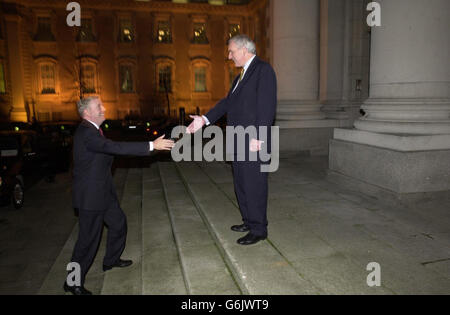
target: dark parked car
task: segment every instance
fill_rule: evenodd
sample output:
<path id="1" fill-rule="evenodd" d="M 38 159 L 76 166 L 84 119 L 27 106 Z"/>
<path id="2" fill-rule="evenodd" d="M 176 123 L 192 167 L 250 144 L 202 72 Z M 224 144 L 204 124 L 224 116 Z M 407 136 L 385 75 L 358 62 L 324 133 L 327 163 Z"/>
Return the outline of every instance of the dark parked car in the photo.
<path id="1" fill-rule="evenodd" d="M 79 124 L 79 121 L 66 121 L 62 122 L 55 122 L 39 123 L 35 128 L 38 133 L 39 149 L 42 152 L 50 156 L 50 163 L 49 167 L 53 170 L 54 173 L 65 172 L 69 170 L 72 159 L 73 136 Z"/>
<path id="2" fill-rule="evenodd" d="M 15 208 L 21 208 L 24 202 L 25 191 L 39 180 L 44 177 L 50 182 L 54 176 L 54 169 L 51 164 L 58 158 L 53 154 L 53 147 L 47 144 L 48 140 L 40 138 L 38 134 L 34 131 L 28 130 L 21 130 L 17 131 L 0 131 L 0 204 L 5 205 L 11 202 Z"/>

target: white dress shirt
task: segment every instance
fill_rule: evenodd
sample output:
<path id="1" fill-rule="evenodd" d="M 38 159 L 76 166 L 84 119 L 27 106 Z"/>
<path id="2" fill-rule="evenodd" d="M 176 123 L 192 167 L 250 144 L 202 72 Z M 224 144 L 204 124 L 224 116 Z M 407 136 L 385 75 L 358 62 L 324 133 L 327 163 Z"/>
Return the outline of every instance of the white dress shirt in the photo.
<path id="1" fill-rule="evenodd" d="M 239 79 L 234 87 L 232 92 L 233 94 L 239 84 L 243 79 L 248 68 L 253 60 L 256 56 L 255 54 L 254 56 L 249 59 L 246 63 L 243 68 L 244 70 L 244 72 L 240 81 Z M 210 124 L 210 123 L 206 116 L 204 114 L 202 117 L 205 121 L 207 126 L 211 125 Z"/>
<path id="2" fill-rule="evenodd" d="M 243 79 L 245 76 L 245 74 L 248 68 L 253 60 L 256 56 L 255 54 L 254 56 L 247 61 L 243 68 L 244 70 L 244 72 L 242 76 L 241 80 L 238 80 L 234 88 L 232 93 L 234 93 L 234 92 L 239 84 Z"/>

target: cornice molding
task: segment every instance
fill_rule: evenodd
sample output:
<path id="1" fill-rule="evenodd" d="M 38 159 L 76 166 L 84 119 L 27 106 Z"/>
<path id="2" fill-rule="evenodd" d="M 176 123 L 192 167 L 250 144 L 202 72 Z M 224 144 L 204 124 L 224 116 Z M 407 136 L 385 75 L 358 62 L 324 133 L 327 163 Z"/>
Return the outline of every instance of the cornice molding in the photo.
<path id="1" fill-rule="evenodd" d="M 38 54 L 40 55 L 35 55 L 33 56 L 33 60 L 36 62 L 46 60 L 51 60 L 56 63 L 58 62 L 58 58 L 55 56 L 47 54 Z"/>
<path id="2" fill-rule="evenodd" d="M 153 1 L 146 2 L 130 0 L 105 0 L 100 2 L 88 0 L 77 0 L 81 7 L 81 12 L 83 9 L 98 10 L 134 11 L 143 12 L 151 12 L 164 10 L 177 13 L 188 13 L 186 14 L 200 13 L 218 15 L 225 15 L 234 14 L 247 16 L 251 14 L 250 6 L 254 7 L 253 2 L 246 5 L 226 5 L 220 6 L 203 3 L 180 3 Z M 68 0 L 15 0 L 14 3 L 19 4 L 28 9 L 39 8 L 65 9 L 68 3 Z M 257 2 L 266 0 L 258 0 Z"/>

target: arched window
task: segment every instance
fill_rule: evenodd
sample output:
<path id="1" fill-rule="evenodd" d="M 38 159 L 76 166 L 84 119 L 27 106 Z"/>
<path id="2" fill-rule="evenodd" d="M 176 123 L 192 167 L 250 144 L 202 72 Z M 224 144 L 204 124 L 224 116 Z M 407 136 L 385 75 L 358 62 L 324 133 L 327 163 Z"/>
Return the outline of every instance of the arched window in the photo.
<path id="1" fill-rule="evenodd" d="M 80 81 L 80 89 L 82 94 L 98 94 L 98 80 L 97 63 L 95 59 L 89 58 L 82 58 L 80 66 L 80 73 L 79 77 Z"/>
<path id="2" fill-rule="evenodd" d="M 206 79 L 207 73 L 207 67 L 203 65 L 198 65 L 194 67 L 194 91 L 197 92 L 206 92 L 207 90 L 207 77 Z"/>
<path id="3" fill-rule="evenodd" d="M 49 95 L 58 93 L 58 66 L 57 61 L 55 58 L 48 56 L 40 56 L 35 60 L 36 66 L 37 82 L 37 93 L 41 95 Z"/>
<path id="4" fill-rule="evenodd" d="M 198 57 L 191 61 L 191 83 L 192 81 L 191 89 L 194 98 L 207 98 L 210 96 L 211 84 L 211 65 L 209 60 L 205 57 Z"/>
<path id="5" fill-rule="evenodd" d="M 40 64 L 40 69 L 41 87 L 41 94 L 55 94 L 55 88 L 56 84 L 55 79 L 55 65 L 52 63 L 46 63 L 44 64 Z"/>
<path id="6" fill-rule="evenodd" d="M 174 89 L 173 82 L 174 84 L 175 66 L 174 61 L 167 58 L 163 58 L 156 61 L 156 82 L 157 92 L 166 93 L 173 93 Z"/>
<path id="7" fill-rule="evenodd" d="M 130 58 L 128 59 L 124 59 L 119 61 L 118 69 L 119 89 L 120 93 L 133 93 L 136 91 L 135 84 L 135 79 L 136 75 L 135 73 L 136 69 L 135 65 L 135 61 Z"/>

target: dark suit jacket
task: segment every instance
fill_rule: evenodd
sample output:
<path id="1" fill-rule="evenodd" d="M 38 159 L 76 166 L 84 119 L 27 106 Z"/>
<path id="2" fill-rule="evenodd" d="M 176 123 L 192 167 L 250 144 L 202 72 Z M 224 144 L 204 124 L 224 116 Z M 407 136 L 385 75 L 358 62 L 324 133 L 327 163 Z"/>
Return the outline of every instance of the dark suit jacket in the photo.
<path id="1" fill-rule="evenodd" d="M 111 201 L 118 200 L 116 192 L 113 183 L 111 168 L 113 160 L 113 155 L 132 155 L 145 156 L 150 155 L 148 142 L 114 142 L 102 136 L 99 131 L 94 125 L 84 119 L 77 129 L 74 136 L 73 154 L 74 161 L 72 194 L 73 196 L 73 207 L 80 209 L 101 211 L 107 209 Z"/>
<path id="2" fill-rule="evenodd" d="M 213 108 L 205 115 L 211 124 L 215 122 L 227 113 L 227 125 L 236 127 L 239 126 L 246 128 L 254 125 L 257 129 L 261 126 L 266 126 L 269 132 L 266 144 L 268 147 L 266 152 L 270 152 L 270 129 L 275 119 L 277 99 L 277 85 L 275 73 L 271 65 L 263 61 L 256 56 L 251 63 L 248 68 L 243 79 L 239 84 L 234 92 L 232 92 L 240 77 L 236 77 L 230 90 L 227 97 L 218 102 L 214 108 Z M 245 145 L 248 149 L 248 138 Z"/>

